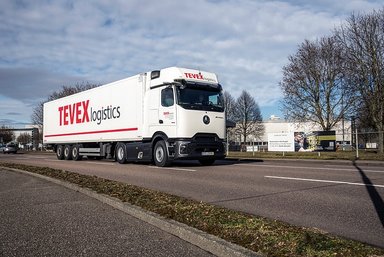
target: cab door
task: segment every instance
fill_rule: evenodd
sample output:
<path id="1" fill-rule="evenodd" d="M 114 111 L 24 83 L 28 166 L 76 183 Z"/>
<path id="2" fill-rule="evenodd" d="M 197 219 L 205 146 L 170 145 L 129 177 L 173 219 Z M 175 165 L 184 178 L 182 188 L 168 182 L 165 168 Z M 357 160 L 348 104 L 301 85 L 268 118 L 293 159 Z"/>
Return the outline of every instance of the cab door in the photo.
<path id="1" fill-rule="evenodd" d="M 175 91 L 173 87 L 166 87 L 161 90 L 160 94 L 159 113 L 158 115 L 159 119 L 158 121 L 162 131 L 167 134 L 168 137 L 175 137 L 176 135 L 176 110 Z"/>

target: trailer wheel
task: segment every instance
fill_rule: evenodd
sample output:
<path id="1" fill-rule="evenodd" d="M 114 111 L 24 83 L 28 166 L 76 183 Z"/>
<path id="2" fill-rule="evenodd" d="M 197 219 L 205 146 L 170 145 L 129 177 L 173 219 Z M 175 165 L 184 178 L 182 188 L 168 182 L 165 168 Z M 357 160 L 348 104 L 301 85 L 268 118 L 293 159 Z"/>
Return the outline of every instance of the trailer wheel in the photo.
<path id="1" fill-rule="evenodd" d="M 163 140 L 156 142 L 153 154 L 153 158 L 156 166 L 161 167 L 165 167 L 170 165 L 171 163 L 171 161 L 169 159 L 168 153 L 167 151 L 165 142 Z"/>
<path id="2" fill-rule="evenodd" d="M 67 160 L 71 160 L 72 158 L 72 146 L 70 145 L 65 145 L 64 148 L 64 159 Z"/>
<path id="3" fill-rule="evenodd" d="M 78 161 L 82 159 L 82 157 L 79 153 L 79 148 L 82 146 L 78 144 L 76 146 L 75 144 L 72 148 L 72 159 L 76 161 Z"/>
<path id="4" fill-rule="evenodd" d="M 127 152 L 125 144 L 121 143 L 118 143 L 116 146 L 115 153 L 115 157 L 116 161 L 122 164 L 126 163 L 127 156 Z"/>
<path id="5" fill-rule="evenodd" d="M 64 159 L 64 146 L 62 145 L 58 145 L 56 151 L 56 153 L 57 159 L 62 160 Z"/>

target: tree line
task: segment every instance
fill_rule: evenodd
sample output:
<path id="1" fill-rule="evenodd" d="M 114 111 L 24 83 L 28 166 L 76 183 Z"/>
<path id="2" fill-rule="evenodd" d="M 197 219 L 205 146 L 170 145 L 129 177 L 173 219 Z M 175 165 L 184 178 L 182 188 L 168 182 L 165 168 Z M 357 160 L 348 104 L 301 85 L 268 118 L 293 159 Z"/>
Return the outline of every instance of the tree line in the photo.
<path id="1" fill-rule="evenodd" d="M 235 127 L 227 129 L 227 137 L 234 136 L 239 136 L 241 142 L 245 145 L 247 141 L 247 137 L 251 135 L 256 138 L 260 138 L 264 133 L 264 126 L 262 122 L 263 118 L 258 104 L 248 91 L 244 90 L 236 100 L 228 91 L 224 92 L 224 99 L 226 114 L 226 120 L 236 123 Z"/>
<path id="2" fill-rule="evenodd" d="M 35 139 L 34 137 L 34 141 L 40 142 L 42 138 L 43 118 L 43 107 L 44 103 L 77 93 L 86 90 L 99 86 L 99 84 L 81 83 L 82 84 L 77 84 L 73 86 L 69 85 L 65 85 L 61 87 L 58 91 L 55 91 L 48 96 L 47 99 L 40 102 L 33 108 L 33 112 L 31 118 L 32 124 L 40 126 L 39 133 Z M 17 140 L 16 141 L 22 144 L 27 144 L 32 142 L 32 137 L 30 133 L 21 133 L 17 138 L 11 126 L 2 125 L 0 128 L 0 143 L 6 143 Z"/>
<path id="3" fill-rule="evenodd" d="M 0 144 L 5 144 L 15 140 L 20 143 L 25 145 L 26 144 L 32 143 L 32 138 L 31 133 L 26 133 L 28 132 L 22 133 L 20 133 L 17 138 L 14 132 L 11 127 L 3 125 L 0 128 Z"/>
<path id="4" fill-rule="evenodd" d="M 280 85 L 283 95 L 281 103 L 281 109 L 286 119 L 298 122 L 305 121 L 311 121 L 321 126 L 324 131 L 332 130 L 336 124 L 343 119 L 356 119 L 360 130 L 378 132 L 379 151 L 383 154 L 384 108 L 384 8 L 370 13 L 351 14 L 343 24 L 331 31 L 331 35 L 314 40 L 306 40 L 300 44 L 296 52 L 288 57 L 288 64 L 283 67 L 283 76 Z"/>

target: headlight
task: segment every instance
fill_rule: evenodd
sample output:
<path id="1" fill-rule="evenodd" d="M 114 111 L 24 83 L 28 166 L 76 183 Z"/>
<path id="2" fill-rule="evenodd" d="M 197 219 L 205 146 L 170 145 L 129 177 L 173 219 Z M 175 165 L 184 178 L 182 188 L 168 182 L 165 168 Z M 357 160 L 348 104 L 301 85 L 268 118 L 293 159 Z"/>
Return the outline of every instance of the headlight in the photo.
<path id="1" fill-rule="evenodd" d="M 179 149 L 179 154 L 183 155 L 188 154 L 188 146 L 190 142 L 182 142 L 181 144 L 180 142 Z"/>

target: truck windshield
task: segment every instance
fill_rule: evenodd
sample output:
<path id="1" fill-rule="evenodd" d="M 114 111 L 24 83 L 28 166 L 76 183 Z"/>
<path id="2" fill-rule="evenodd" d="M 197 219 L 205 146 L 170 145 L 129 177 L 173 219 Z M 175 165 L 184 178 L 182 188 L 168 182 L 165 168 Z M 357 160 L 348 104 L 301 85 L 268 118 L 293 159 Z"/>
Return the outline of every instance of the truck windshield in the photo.
<path id="1" fill-rule="evenodd" d="M 186 109 L 188 109 L 222 112 L 224 111 L 224 104 L 221 89 L 213 88 L 205 87 L 207 88 L 189 86 L 191 87 L 185 86 L 187 87 L 176 87 L 177 91 L 177 104 Z"/>

